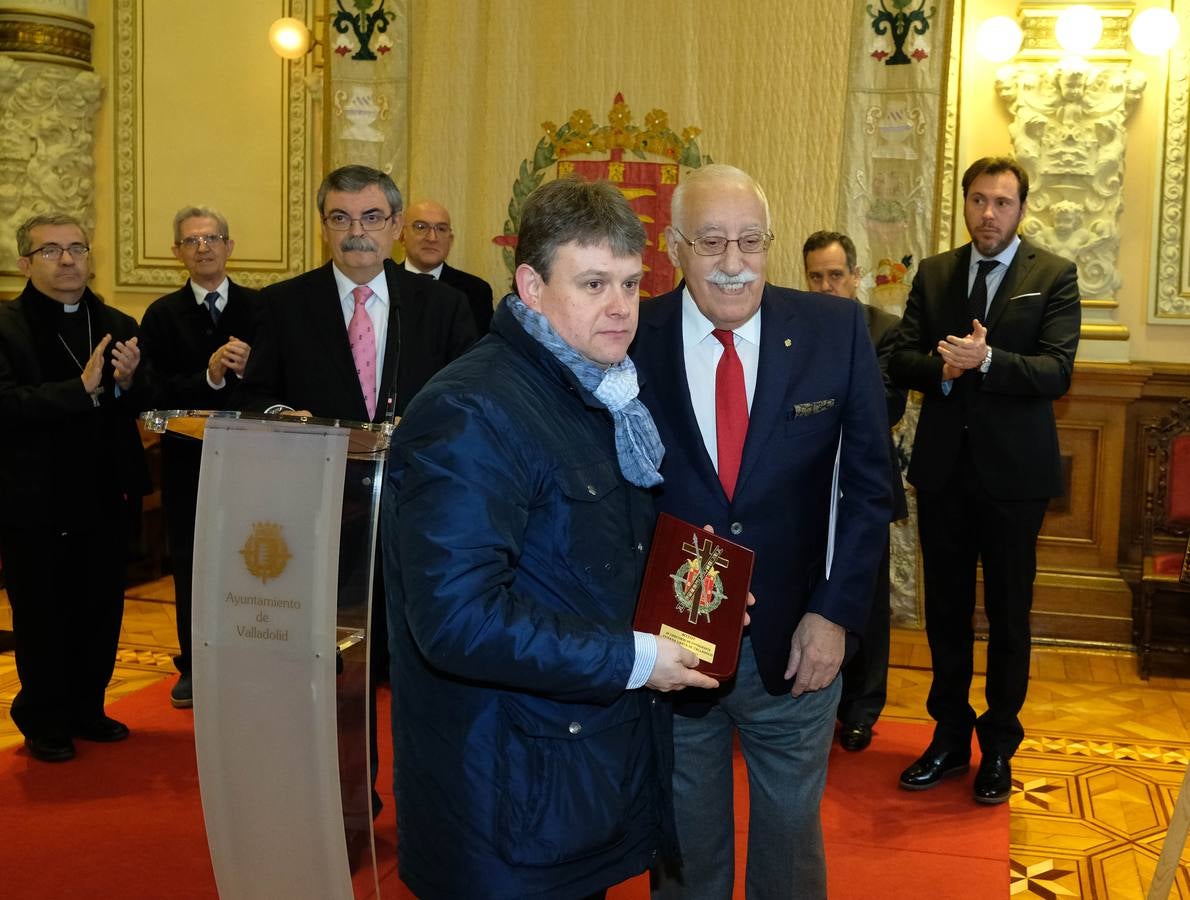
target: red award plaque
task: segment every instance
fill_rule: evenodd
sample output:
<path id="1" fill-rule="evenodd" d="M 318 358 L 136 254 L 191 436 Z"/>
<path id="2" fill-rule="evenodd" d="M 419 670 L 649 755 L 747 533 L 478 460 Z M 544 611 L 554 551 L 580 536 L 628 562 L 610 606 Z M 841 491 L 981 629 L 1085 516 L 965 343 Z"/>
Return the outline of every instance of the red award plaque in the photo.
<path id="1" fill-rule="evenodd" d="M 754 561 L 754 551 L 662 512 L 656 526 L 634 620 L 634 630 L 666 637 L 694 652 L 700 662 L 697 670 L 718 679 L 731 678 L 737 667 L 747 597 Z"/>

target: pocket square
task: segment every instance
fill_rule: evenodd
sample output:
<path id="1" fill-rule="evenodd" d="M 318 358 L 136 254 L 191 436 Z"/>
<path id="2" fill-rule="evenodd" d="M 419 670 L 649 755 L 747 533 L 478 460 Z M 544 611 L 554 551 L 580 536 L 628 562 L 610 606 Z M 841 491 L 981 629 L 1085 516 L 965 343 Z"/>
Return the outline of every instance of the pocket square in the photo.
<path id="1" fill-rule="evenodd" d="M 834 407 L 836 402 L 833 398 L 801 403 L 796 403 L 793 410 L 792 417 L 803 417 L 820 413 L 830 409 Z"/>
<path id="2" fill-rule="evenodd" d="M 1009 298 L 1009 302 L 1025 298 L 1041 296 L 1041 292 L 1031 292 L 1019 294 Z"/>

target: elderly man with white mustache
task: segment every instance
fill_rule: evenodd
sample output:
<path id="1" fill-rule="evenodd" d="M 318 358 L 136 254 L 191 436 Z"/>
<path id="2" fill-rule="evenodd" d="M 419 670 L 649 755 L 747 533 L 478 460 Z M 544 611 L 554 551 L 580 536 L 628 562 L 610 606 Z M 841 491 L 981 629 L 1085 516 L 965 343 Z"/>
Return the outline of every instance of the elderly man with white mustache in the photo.
<path id="1" fill-rule="evenodd" d="M 641 375 L 641 397 L 653 416 L 666 449 L 657 508 L 701 525 L 755 550 L 751 623 L 744 633 L 737 675 L 714 690 L 688 690 L 674 696 L 674 790 L 682 871 L 662 873 L 661 897 L 729 899 L 733 883 L 732 738 L 738 734 L 748 769 L 751 805 L 745 894 L 754 898 L 826 897 L 826 875 L 819 812 L 840 689 L 838 674 L 846 649 L 866 623 L 891 512 L 887 421 L 882 380 L 860 307 L 849 300 L 775 287 L 764 282 L 767 251 L 773 239 L 766 196 L 751 176 L 731 166 L 711 165 L 684 176 L 672 197 L 672 226 L 665 231 L 670 259 L 684 271 L 684 287 L 641 305 L 638 334 L 631 355 Z"/>

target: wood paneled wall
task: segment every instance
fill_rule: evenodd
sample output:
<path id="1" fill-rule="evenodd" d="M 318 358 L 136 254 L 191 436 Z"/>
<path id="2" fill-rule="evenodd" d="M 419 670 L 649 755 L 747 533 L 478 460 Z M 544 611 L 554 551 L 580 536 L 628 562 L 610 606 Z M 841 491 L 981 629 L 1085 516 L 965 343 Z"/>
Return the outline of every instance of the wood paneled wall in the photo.
<path id="1" fill-rule="evenodd" d="M 1033 629 L 1036 638 L 1067 643 L 1126 646 L 1133 643 L 1134 598 L 1137 594 L 1142 553 L 1143 485 L 1141 431 L 1144 424 L 1162 419 L 1179 399 L 1190 395 L 1190 365 L 1171 363 L 1140 363 L 1122 364 L 1078 363 L 1070 392 L 1055 405 L 1068 494 L 1051 503 L 1038 544 L 1038 572 L 1034 590 Z M 980 610 L 978 628 L 986 634 L 986 621 Z"/>

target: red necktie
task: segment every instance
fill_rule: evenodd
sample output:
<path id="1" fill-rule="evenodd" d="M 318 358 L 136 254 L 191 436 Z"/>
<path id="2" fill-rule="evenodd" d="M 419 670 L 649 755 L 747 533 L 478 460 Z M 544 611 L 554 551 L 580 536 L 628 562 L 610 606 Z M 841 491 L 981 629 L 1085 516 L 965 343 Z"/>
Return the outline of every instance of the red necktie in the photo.
<path id="1" fill-rule="evenodd" d="M 355 302 L 354 312 L 348 326 L 348 338 L 369 420 L 374 419 L 376 408 L 376 342 L 371 320 L 365 309 L 366 302 L 374 294 L 368 286 L 362 285 L 354 288 L 352 292 Z"/>
<path id="2" fill-rule="evenodd" d="M 716 369 L 716 395 L 715 400 L 718 470 L 720 481 L 729 500 L 733 497 L 740 466 L 748 423 L 748 410 L 743 368 L 734 344 L 734 333 L 728 330 L 714 329 L 712 333 L 725 349 Z"/>

